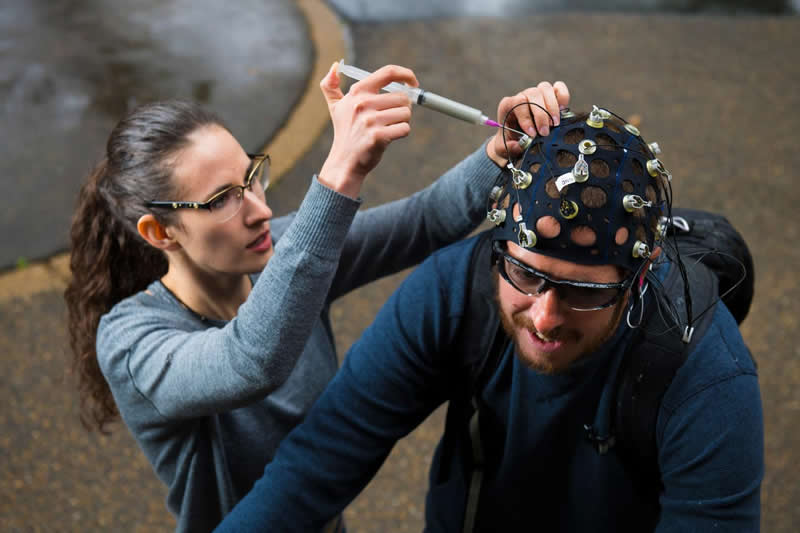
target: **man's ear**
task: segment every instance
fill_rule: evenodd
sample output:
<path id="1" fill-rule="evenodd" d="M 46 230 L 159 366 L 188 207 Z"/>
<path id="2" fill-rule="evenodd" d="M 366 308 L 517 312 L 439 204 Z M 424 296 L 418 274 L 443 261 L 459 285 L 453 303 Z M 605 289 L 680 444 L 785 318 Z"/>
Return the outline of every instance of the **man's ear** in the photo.
<path id="1" fill-rule="evenodd" d="M 640 286 L 651 264 L 658 258 L 662 251 L 662 248 L 658 245 L 650 254 L 646 261 L 646 265 L 642 269 L 638 282 Z"/>
<path id="2" fill-rule="evenodd" d="M 662 251 L 662 249 L 660 246 L 656 246 L 648 258 L 651 263 L 655 261 L 658 257 Z"/>
<path id="3" fill-rule="evenodd" d="M 137 223 L 137 229 L 140 235 L 153 247 L 167 251 L 171 251 L 180 248 L 180 244 L 171 236 L 169 231 L 159 222 L 155 218 L 152 214 L 146 214 L 141 216 Z"/>

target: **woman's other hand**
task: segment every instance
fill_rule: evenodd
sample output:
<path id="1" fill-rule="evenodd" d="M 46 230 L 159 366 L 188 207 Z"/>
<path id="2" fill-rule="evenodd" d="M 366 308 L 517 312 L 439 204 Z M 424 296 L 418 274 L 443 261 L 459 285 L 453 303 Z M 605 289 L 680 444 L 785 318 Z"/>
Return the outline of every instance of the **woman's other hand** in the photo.
<path id="1" fill-rule="evenodd" d="M 541 82 L 535 87 L 527 88 L 513 96 L 506 97 L 501 100 L 498 107 L 497 122 L 501 124 L 505 121 L 505 126 L 524 132 L 533 139 L 539 135 L 544 136 L 549 135 L 551 126 L 558 126 L 560 122 L 560 109 L 568 107 L 570 98 L 569 91 L 564 82 L 558 81 L 552 84 L 548 82 Z M 496 134 L 487 145 L 487 155 L 498 165 L 502 167 L 506 165 L 509 156 L 514 157 L 521 155 L 523 151 L 518 142 L 520 135 L 510 130 L 499 128 Z M 537 105 L 521 105 L 529 102 Z"/>

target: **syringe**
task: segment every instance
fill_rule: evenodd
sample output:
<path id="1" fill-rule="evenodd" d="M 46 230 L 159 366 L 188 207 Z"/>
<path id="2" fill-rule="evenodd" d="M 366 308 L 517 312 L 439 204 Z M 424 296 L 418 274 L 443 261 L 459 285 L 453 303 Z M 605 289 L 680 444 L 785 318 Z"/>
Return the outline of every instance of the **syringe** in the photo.
<path id="1" fill-rule="evenodd" d="M 479 110 L 419 88 L 411 87 L 396 82 L 392 82 L 381 89 L 388 92 L 402 92 L 407 94 L 411 102 L 443 113 L 470 123 L 497 127 L 501 127 L 500 124 L 490 119 Z M 356 80 L 361 80 L 372 74 L 364 70 L 344 63 L 343 58 L 339 63 L 338 69 L 340 73 Z"/>

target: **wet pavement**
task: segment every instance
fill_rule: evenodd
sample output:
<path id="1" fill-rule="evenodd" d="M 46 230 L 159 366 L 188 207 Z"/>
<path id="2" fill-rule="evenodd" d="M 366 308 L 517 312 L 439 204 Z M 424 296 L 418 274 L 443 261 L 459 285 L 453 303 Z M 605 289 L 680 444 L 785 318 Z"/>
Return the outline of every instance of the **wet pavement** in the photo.
<path id="1" fill-rule="evenodd" d="M 791 533 L 800 521 L 800 433 L 795 422 L 800 416 L 800 249 L 795 245 L 800 229 L 800 192 L 795 183 L 800 154 L 795 148 L 795 125 L 800 107 L 800 68 L 792 58 L 800 43 L 800 20 L 796 17 L 750 16 L 549 13 L 508 18 L 442 18 L 384 23 L 350 22 L 354 64 L 370 70 L 390 61 L 414 68 L 423 87 L 492 113 L 501 97 L 543 79 L 564 79 L 572 90 L 574 109 L 602 104 L 627 117 L 638 116 L 645 139 L 658 142 L 664 151 L 662 159 L 674 175 L 676 205 L 706 208 L 723 213 L 740 229 L 752 248 L 756 270 L 756 298 L 742 331 L 759 364 L 765 418 L 767 471 L 762 491 L 762 532 Z M 110 436 L 87 434 L 77 421 L 77 398 L 70 378 L 64 378 L 66 336 L 61 295 L 64 257 L 0 277 L 0 344 L 6 369 L 0 379 L 0 531 L 166 531 L 174 522 L 162 504 L 165 493 L 125 429 L 118 425 Z M 376 478 L 346 511 L 349 532 L 421 531 L 427 467 L 444 418 L 440 411 L 396 447 Z M 362 192 L 368 206 L 403 196 L 426 185 L 490 134 L 489 129 L 463 124 L 426 109 L 415 109 L 410 137 L 392 145 Z M 332 316 L 341 354 L 354 341 L 403 276 L 399 274 L 348 295 L 333 305 Z M 333 137 L 327 128 L 320 136 L 295 136 L 295 145 L 313 141 L 309 152 L 297 151 L 296 163 L 269 193 L 270 204 L 279 215 L 299 205 L 311 174 L 319 169 Z M 342 27 L 332 23 L 317 34 L 343 38 Z M 283 147 L 273 154 L 289 154 Z"/>
<path id="2" fill-rule="evenodd" d="M 110 129 L 126 111 L 139 103 L 166 98 L 191 98 L 202 102 L 221 114 L 247 150 L 259 149 L 283 123 L 305 87 L 313 52 L 304 18 L 291 0 L 250 0 L 227 4 L 210 0 L 135 1 L 115 0 L 4 0 L 0 12 L 0 148 L 0 181 L 6 206 L 0 213 L 0 231 L 3 235 L 0 257 L 0 269 L 13 265 L 20 259 L 39 259 L 67 248 L 67 230 L 76 194 L 85 175 L 101 155 Z"/>

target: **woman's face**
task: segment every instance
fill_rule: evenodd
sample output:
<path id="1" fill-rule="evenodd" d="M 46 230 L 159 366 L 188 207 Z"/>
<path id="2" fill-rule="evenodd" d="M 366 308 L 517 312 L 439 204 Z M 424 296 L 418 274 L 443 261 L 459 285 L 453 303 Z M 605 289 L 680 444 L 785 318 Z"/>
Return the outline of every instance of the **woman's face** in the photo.
<path id="1" fill-rule="evenodd" d="M 227 221 L 219 222 L 210 211 L 203 209 L 180 209 L 178 215 L 178 223 L 168 228 L 169 233 L 180 245 L 180 251 L 186 263 L 204 275 L 216 276 L 220 274 L 237 275 L 257 272 L 263 269 L 273 252 L 269 221 L 272 217 L 272 212 L 261 195 L 255 192 L 255 186 L 253 191 L 247 190 L 244 195 L 241 209 Z M 195 131 L 189 137 L 191 144 L 179 154 L 173 162 L 173 178 L 178 200 L 204 202 L 225 187 L 244 184 L 251 160 L 233 136 L 221 126 L 206 126 Z"/>

